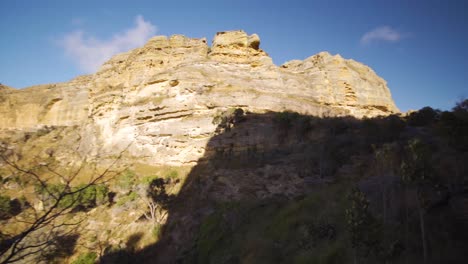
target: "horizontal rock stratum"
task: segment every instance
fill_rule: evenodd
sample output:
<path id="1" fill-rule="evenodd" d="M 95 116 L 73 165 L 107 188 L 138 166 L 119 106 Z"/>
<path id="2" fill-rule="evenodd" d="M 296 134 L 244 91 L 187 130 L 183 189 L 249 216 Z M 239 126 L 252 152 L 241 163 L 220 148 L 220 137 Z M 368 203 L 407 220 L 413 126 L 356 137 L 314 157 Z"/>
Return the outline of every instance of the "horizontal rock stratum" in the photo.
<path id="1" fill-rule="evenodd" d="M 231 108 L 237 108 L 256 113 L 287 110 L 315 116 L 340 116 L 349 115 L 357 117 L 386 115 L 398 112 L 385 81 L 370 68 L 353 60 L 345 60 L 339 55 L 332 56 L 325 51 L 301 61 L 296 59 L 277 67 L 265 51 L 260 49 L 260 38 L 255 34 L 249 35 L 242 31 L 217 32 L 210 48 L 205 39 L 194 39 L 180 35 L 152 37 L 145 46 L 115 56 L 105 63 L 95 74 L 77 77 L 70 82 L 35 86 L 20 90 L 11 89 L 5 86 L 0 86 L 0 129 L 14 129 L 32 130 L 47 126 L 77 126 L 81 137 L 81 151 L 88 154 L 105 153 L 112 155 L 126 148 L 131 155 L 151 163 L 166 164 L 192 164 L 203 156 L 206 143 L 214 135 L 216 126 L 213 122 L 214 117 Z"/>

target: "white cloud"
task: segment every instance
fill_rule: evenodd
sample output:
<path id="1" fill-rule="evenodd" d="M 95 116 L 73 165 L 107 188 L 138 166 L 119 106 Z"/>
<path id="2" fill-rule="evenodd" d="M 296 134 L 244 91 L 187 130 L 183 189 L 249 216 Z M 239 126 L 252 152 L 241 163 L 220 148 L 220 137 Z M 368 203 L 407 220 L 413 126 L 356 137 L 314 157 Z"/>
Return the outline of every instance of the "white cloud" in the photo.
<path id="1" fill-rule="evenodd" d="M 156 33 L 157 27 L 147 21 L 140 15 L 138 15 L 135 20 L 135 26 L 120 33 L 114 34 L 111 39 L 104 40 L 91 36 L 82 30 L 77 30 L 67 34 L 61 39 L 60 43 L 66 53 L 84 72 L 89 73 L 96 71 L 103 63 L 117 53 L 124 52 L 143 45 Z"/>
<path id="2" fill-rule="evenodd" d="M 370 31 L 365 33 L 361 38 L 360 42 L 365 45 L 374 42 L 382 41 L 387 42 L 396 42 L 400 40 L 401 40 L 402 36 L 403 35 L 394 29 L 388 26 L 382 26 L 374 29 Z"/>

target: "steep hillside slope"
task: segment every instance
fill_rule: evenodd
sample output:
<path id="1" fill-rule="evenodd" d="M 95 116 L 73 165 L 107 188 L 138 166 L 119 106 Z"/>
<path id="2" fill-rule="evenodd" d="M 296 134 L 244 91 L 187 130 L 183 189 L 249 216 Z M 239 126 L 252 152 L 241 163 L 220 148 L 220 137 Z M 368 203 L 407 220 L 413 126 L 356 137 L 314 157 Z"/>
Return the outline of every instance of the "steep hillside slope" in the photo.
<path id="1" fill-rule="evenodd" d="M 452 113 L 428 115 L 422 111 L 405 118 L 394 116 L 362 120 L 346 117 L 317 118 L 290 112 L 255 114 L 238 114 L 218 128 L 219 133 L 210 139 L 205 155 L 181 182 L 166 180 L 167 188 L 175 184 L 179 190 L 169 203 L 167 219 L 158 230 L 158 242 L 135 250 L 128 248 L 110 251 L 101 258 L 102 263 L 131 263 L 135 261 L 143 263 L 354 263 L 465 263 L 464 250 L 468 245 L 466 237 L 468 233 L 468 176 L 465 164 L 467 141 L 461 141 L 468 129 L 467 111 L 458 117 Z M 139 239 L 133 237 L 128 240 L 138 244 Z"/>
<path id="2" fill-rule="evenodd" d="M 20 91 L 0 85 L 0 262 L 18 248 L 25 257 L 17 259 L 19 263 L 155 263 L 351 263 L 422 263 L 423 255 L 433 263 L 459 263 L 466 247 L 467 222 L 466 109 L 442 113 L 429 109 L 402 116 L 395 105 L 384 80 L 363 64 L 324 52 L 277 66 L 260 46 L 260 37 L 239 31 L 217 33 L 210 47 L 205 39 L 192 39 L 180 35 L 153 37 L 142 47 L 113 57 L 94 74 L 75 78 L 71 82 L 34 86 Z M 56 216 L 23 237 L 25 231 L 46 214 Z M 411 147 L 415 144 L 425 150 L 423 162 L 412 156 Z"/>

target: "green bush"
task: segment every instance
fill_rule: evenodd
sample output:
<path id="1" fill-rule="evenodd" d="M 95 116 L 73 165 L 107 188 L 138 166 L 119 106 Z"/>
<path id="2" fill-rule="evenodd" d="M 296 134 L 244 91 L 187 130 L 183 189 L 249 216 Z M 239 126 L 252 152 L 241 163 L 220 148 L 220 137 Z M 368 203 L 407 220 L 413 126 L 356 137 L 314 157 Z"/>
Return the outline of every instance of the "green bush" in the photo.
<path id="1" fill-rule="evenodd" d="M 0 195 L 0 219 L 8 218 L 10 216 L 11 210 L 11 200 L 9 196 Z"/>
<path id="2" fill-rule="evenodd" d="M 145 184 L 143 185 L 148 185 L 154 180 L 159 177 L 156 175 L 150 175 L 152 176 L 147 176 L 141 179 L 140 183 Z"/>
<path id="3" fill-rule="evenodd" d="M 284 132 L 285 132 L 293 128 L 296 133 L 296 136 L 301 137 L 305 136 L 307 132 L 309 132 L 312 128 L 312 124 L 311 120 L 312 120 L 309 116 L 305 116 L 300 114 L 296 112 L 287 111 L 283 111 L 275 114 L 274 119 L 275 124 Z"/>
<path id="4" fill-rule="evenodd" d="M 377 255 L 381 253 L 380 251 L 381 247 L 380 246 L 382 234 L 381 233 L 382 227 L 380 223 L 371 213 L 369 208 L 370 204 L 365 193 L 355 187 L 354 187 L 348 195 L 349 205 L 345 212 L 345 217 L 347 222 L 348 232 L 349 232 L 352 246 L 357 252 L 367 256 L 371 254 Z"/>
<path id="5" fill-rule="evenodd" d="M 124 190 L 129 190 L 134 186 L 135 182 L 136 176 L 135 172 L 132 171 L 127 169 L 118 177 L 117 181 L 117 185 Z"/>
<path id="6" fill-rule="evenodd" d="M 166 178 L 173 180 L 178 178 L 178 172 L 175 170 L 171 170 L 166 176 Z"/>
<path id="7" fill-rule="evenodd" d="M 82 184 L 72 188 L 64 184 L 51 184 L 47 185 L 36 185 L 35 187 L 36 193 L 40 195 L 45 200 L 50 204 L 52 204 L 58 199 L 62 196 L 58 207 L 63 208 L 81 206 L 85 208 L 91 208 L 104 203 L 107 201 L 108 193 L 108 187 L 102 184 L 98 185 L 92 185 Z"/>
<path id="8" fill-rule="evenodd" d="M 280 127 L 285 128 L 285 129 L 290 127 L 293 123 L 293 122 L 301 117 L 299 113 L 295 112 L 288 111 L 284 111 L 282 112 L 276 113 L 276 115 L 274 118 L 274 120 Z"/>
<path id="9" fill-rule="evenodd" d="M 84 188 L 83 191 L 79 192 L 80 193 L 75 194 L 77 202 L 77 205 L 83 206 L 86 208 L 90 208 L 103 204 L 107 201 L 108 194 L 108 190 L 107 186 L 103 185 L 93 185 L 86 187 L 86 185 L 81 185 L 75 188 L 75 190 L 78 190 Z"/>
<path id="10" fill-rule="evenodd" d="M 458 103 L 456 107 L 454 107 L 453 112 L 447 112 L 449 111 L 442 112 L 438 126 L 439 133 L 448 140 L 448 143 L 455 148 L 459 150 L 464 151 L 468 150 L 468 110 L 466 110 L 468 102 L 465 99 L 465 101 Z"/>
<path id="11" fill-rule="evenodd" d="M 107 202 L 109 191 L 107 186 L 103 185 L 97 185 L 96 188 L 96 202 L 98 205 L 103 203 Z"/>
<path id="12" fill-rule="evenodd" d="M 158 239 L 161 233 L 161 228 L 162 226 L 158 224 L 157 224 L 153 227 L 152 232 L 152 234 L 155 239 Z"/>
<path id="13" fill-rule="evenodd" d="M 121 206 L 129 202 L 135 201 L 136 200 L 138 195 L 137 194 L 136 192 L 130 192 L 129 194 L 122 197 L 117 201 L 117 205 L 120 206 Z"/>
<path id="14" fill-rule="evenodd" d="M 430 107 L 424 107 L 418 111 L 411 113 L 408 117 L 408 124 L 412 126 L 427 126 L 431 124 L 436 121 L 439 116 L 440 111 L 435 110 Z"/>
<path id="15" fill-rule="evenodd" d="M 71 263 L 74 264 L 92 264 L 96 263 L 97 258 L 97 254 L 94 252 L 88 252 L 80 255 L 76 260 Z"/>
<path id="16" fill-rule="evenodd" d="M 41 198 L 43 200 L 49 205 L 55 203 L 60 197 L 58 196 L 62 195 L 61 199 L 59 203 L 59 207 L 63 208 L 70 207 L 75 203 L 74 197 L 71 195 L 66 195 L 71 191 L 68 185 L 58 183 L 60 184 L 43 184 L 45 185 L 39 184 L 35 185 L 35 191 Z"/>

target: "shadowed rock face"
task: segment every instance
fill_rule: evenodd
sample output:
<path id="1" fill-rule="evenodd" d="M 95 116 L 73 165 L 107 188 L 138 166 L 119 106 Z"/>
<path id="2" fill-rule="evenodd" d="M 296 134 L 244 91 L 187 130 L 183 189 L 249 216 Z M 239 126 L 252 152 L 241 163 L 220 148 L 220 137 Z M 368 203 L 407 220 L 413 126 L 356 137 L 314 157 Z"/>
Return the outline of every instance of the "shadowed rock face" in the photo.
<path id="1" fill-rule="evenodd" d="M 180 190 L 169 203 L 167 221 L 159 228 L 158 242 L 136 250 L 130 248 L 109 252 L 100 259 L 101 263 L 293 263 L 297 256 L 307 251 L 307 260 L 302 263 L 351 263 L 356 254 L 352 243 L 348 212 L 357 205 L 349 199 L 352 188 L 358 186 L 370 201 L 369 210 L 378 220 L 379 232 L 372 235 L 372 243 L 394 251 L 383 258 L 390 258 L 392 263 L 404 263 L 406 258 L 411 263 L 423 263 L 418 212 L 417 190 L 403 182 L 399 169 L 405 154 L 405 143 L 418 134 L 428 136 L 428 130 L 415 130 L 397 116 L 382 117 L 363 120 L 350 117 L 321 118 L 289 113 L 266 113 L 262 114 L 246 114 L 233 121 L 232 126 L 219 126 L 217 132 L 207 143 L 205 154 L 182 182 Z M 425 211 L 426 225 L 431 251 L 428 263 L 463 263 L 466 246 L 467 223 L 463 217 L 463 203 L 468 193 L 455 194 L 431 184 L 423 187 L 429 205 Z M 378 255 L 381 248 L 361 255 L 358 263 L 386 263 Z M 443 172 L 434 178 L 451 185 L 457 178 L 444 167 Z M 385 161 L 376 158 L 376 146 L 391 148 L 393 154 L 386 156 Z M 445 155 L 436 164 L 451 162 L 466 155 L 459 151 L 456 158 Z M 371 225 L 366 223 L 365 230 L 372 230 Z M 331 258 L 328 250 L 337 251 Z M 457 165 L 452 165 L 449 170 L 456 170 Z"/>
<path id="2" fill-rule="evenodd" d="M 141 161 L 153 164 L 169 164 L 173 165 L 194 164 L 204 154 L 207 142 L 214 134 L 217 125 L 212 122 L 214 118 L 229 109 L 238 108 L 255 113 L 290 110 L 309 115 L 322 116 L 338 116 L 349 115 L 357 117 L 384 115 L 398 112 L 384 80 L 379 77 L 368 67 L 357 62 L 323 52 L 301 61 L 290 61 L 279 67 L 273 64 L 271 59 L 260 47 L 260 38 L 255 34 L 249 36 L 244 31 L 217 32 L 210 49 L 205 39 L 194 39 L 179 35 L 169 37 L 157 36 L 149 40 L 145 46 L 113 57 L 94 74 L 77 78 L 69 82 L 28 88 L 23 90 L 0 89 L 0 129 L 35 129 L 42 126 L 78 126 L 83 140 L 81 152 L 95 154 L 98 148 L 102 155 L 113 155 L 130 145 L 128 153 Z"/>

